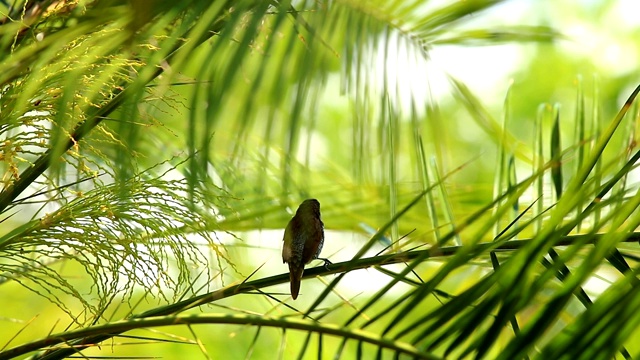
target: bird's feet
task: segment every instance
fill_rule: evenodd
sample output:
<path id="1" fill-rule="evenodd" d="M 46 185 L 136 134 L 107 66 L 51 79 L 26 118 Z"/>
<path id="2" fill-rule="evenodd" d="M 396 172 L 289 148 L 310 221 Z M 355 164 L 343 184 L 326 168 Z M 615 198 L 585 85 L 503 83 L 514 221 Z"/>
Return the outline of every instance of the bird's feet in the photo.
<path id="1" fill-rule="evenodd" d="M 324 261 L 324 265 L 325 269 L 329 270 L 329 269 L 328 265 L 332 265 L 333 263 L 329 260 L 326 258 L 318 258 L 316 259 Z"/>

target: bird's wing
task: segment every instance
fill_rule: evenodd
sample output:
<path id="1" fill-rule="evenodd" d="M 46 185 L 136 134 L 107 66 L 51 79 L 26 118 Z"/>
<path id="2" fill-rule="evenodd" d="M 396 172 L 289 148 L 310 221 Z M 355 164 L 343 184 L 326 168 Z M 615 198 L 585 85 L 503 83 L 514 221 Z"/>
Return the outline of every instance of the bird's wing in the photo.
<path id="1" fill-rule="evenodd" d="M 290 261 L 292 254 L 293 231 L 293 224 L 294 220 L 292 219 L 288 224 L 285 230 L 283 240 L 284 241 L 282 253 L 283 263 Z"/>

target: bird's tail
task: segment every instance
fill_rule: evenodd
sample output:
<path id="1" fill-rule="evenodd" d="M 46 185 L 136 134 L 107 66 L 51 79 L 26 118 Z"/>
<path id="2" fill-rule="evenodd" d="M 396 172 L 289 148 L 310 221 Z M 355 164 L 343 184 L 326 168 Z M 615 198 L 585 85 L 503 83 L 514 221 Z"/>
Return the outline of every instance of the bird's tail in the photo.
<path id="1" fill-rule="evenodd" d="M 295 300 L 299 294 L 300 284 L 304 269 L 304 266 L 297 265 L 293 264 L 289 264 L 290 280 L 290 286 L 292 298 Z"/>

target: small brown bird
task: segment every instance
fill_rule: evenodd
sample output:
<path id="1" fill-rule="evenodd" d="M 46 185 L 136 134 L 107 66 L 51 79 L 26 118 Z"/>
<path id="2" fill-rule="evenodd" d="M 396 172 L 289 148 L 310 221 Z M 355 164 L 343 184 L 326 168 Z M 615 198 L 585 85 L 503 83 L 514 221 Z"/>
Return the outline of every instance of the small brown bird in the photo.
<path id="1" fill-rule="evenodd" d="M 319 259 L 325 261 L 325 265 L 332 263 L 326 259 L 318 258 L 323 247 L 324 239 L 323 223 L 321 220 L 319 200 L 314 199 L 307 199 L 300 205 L 295 214 L 286 227 L 283 240 L 284 242 L 282 254 L 283 258 L 283 263 L 288 263 L 290 274 L 290 280 L 291 294 L 294 300 L 297 298 L 305 265 L 315 259 Z"/>

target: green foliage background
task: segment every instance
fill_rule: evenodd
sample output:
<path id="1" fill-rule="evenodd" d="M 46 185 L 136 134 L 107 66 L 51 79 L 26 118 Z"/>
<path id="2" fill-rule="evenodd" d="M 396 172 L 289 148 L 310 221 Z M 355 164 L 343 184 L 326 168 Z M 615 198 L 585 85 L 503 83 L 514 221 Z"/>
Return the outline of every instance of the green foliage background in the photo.
<path id="1" fill-rule="evenodd" d="M 0 2 L 0 120 L 2 183 L 0 194 L 0 358 L 62 358 L 70 356 L 123 356 L 231 358 L 586 358 L 638 358 L 638 260 L 637 123 L 640 118 L 637 97 L 638 26 L 625 20 L 634 7 L 626 1 L 364 1 L 354 0 L 318 1 L 14 1 Z M 334 264 L 307 268 L 300 298 L 293 302 L 288 294 L 288 275 L 280 260 L 282 231 L 298 204 L 310 196 L 320 200 L 327 233 L 324 253 Z M 482 55 L 515 70 L 509 74 L 493 74 Z M 454 74 L 461 62 L 470 78 Z M 511 50 L 515 65 L 499 57 Z"/>

